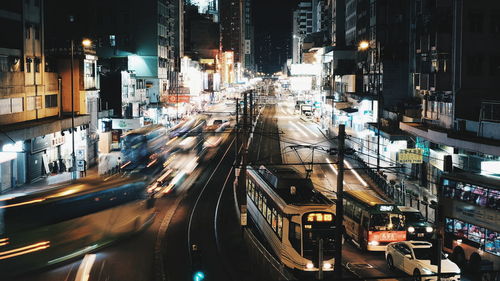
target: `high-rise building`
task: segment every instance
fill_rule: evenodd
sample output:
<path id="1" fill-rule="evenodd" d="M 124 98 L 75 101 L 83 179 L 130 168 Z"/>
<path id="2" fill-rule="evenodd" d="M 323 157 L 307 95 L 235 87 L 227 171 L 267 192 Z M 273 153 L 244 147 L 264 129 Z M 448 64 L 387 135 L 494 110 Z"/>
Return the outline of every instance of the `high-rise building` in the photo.
<path id="1" fill-rule="evenodd" d="M 45 54 L 45 23 L 47 19 L 45 13 L 45 1 L 40 0 L 32 1 L 0 1 L 0 24 L 4 33 L 0 38 L 0 178 L 0 192 L 19 185 L 35 181 L 46 175 L 61 173 L 75 167 L 72 157 L 73 152 L 76 152 L 76 159 L 90 161 L 87 148 L 88 128 L 90 121 L 85 100 L 75 99 L 73 104 L 69 92 L 63 92 L 63 86 L 71 89 L 69 81 L 63 81 L 63 77 L 56 73 L 54 66 Z M 79 91 L 83 90 L 78 83 L 75 87 L 76 97 L 81 97 Z M 76 112 L 72 123 L 71 111 Z M 80 43 L 74 49 L 82 50 Z M 75 71 L 75 82 L 79 73 Z M 70 69 L 69 61 L 65 68 Z M 73 147 L 72 137 L 75 141 Z"/>
<path id="2" fill-rule="evenodd" d="M 445 155 L 451 155 L 453 169 L 488 176 L 498 176 L 498 165 L 500 158 L 500 100 L 496 83 L 500 77 L 500 55 L 497 47 L 500 42 L 500 21 L 498 15 L 500 4 L 494 1 L 411 1 L 413 36 L 411 52 L 413 60 L 411 62 L 414 81 L 413 90 L 415 95 L 421 102 L 421 111 L 411 117 L 419 122 L 400 122 L 400 128 L 415 137 L 415 147 L 424 149 L 424 163 L 415 167 L 413 176 L 419 179 L 423 189 L 435 194 L 437 190 L 437 179 L 444 171 L 443 159 Z"/>
<path id="3" fill-rule="evenodd" d="M 292 20 L 292 63 L 300 63 L 302 59 L 302 49 L 303 41 L 307 35 L 314 32 L 313 25 L 313 5 L 312 0 L 303 0 L 299 2 L 296 10 L 292 14 L 293 19 Z"/>

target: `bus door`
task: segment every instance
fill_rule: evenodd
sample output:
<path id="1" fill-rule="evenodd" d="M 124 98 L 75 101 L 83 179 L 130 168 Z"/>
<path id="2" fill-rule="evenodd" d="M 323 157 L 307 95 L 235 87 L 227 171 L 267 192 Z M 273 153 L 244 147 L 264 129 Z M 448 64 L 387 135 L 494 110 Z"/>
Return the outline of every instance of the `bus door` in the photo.
<path id="1" fill-rule="evenodd" d="M 358 240 L 361 246 L 362 245 L 366 245 L 368 240 L 368 235 L 369 217 L 365 214 L 363 214 L 361 222 L 359 225 L 359 229 L 358 233 L 359 237 Z"/>

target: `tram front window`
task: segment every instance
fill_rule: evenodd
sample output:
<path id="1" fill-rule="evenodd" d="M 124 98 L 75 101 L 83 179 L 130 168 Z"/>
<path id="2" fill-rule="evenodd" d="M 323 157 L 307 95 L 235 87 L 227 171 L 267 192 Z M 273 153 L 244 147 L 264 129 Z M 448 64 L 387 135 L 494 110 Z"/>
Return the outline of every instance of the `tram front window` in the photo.
<path id="1" fill-rule="evenodd" d="M 404 220 L 403 216 L 399 214 L 382 213 L 380 214 L 372 214 L 370 222 L 370 231 L 395 231 L 404 230 Z"/>
<path id="2" fill-rule="evenodd" d="M 321 213 L 310 213 L 304 222 L 303 229 L 303 241 L 304 257 L 312 260 L 313 253 L 317 252 L 319 248 L 319 243 L 320 239 L 323 239 L 323 256 L 325 260 L 333 258 L 335 245 L 333 237 L 335 236 L 335 227 L 333 218 L 333 214 Z"/>

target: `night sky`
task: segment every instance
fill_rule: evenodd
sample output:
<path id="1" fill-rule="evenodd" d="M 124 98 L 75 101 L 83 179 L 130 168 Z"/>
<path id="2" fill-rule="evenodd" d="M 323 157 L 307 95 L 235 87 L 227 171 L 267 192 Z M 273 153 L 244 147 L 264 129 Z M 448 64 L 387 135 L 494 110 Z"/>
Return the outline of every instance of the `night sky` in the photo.
<path id="1" fill-rule="evenodd" d="M 297 5 L 298 0 L 253 0 L 253 17 L 255 29 L 255 48 L 256 46 L 255 61 L 262 68 L 258 70 L 266 73 L 272 73 L 280 70 L 288 57 L 291 57 L 291 49 L 290 49 L 292 25 L 292 11 Z"/>

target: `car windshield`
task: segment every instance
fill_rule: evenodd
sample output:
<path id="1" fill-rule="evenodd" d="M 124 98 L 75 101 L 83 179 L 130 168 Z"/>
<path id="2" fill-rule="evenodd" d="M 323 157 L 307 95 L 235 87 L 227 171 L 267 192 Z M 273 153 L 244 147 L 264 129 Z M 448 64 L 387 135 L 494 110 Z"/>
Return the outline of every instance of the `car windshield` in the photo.
<path id="1" fill-rule="evenodd" d="M 402 215 L 396 214 L 384 213 L 380 213 L 382 214 L 373 214 L 371 217 L 370 226 L 370 230 L 379 231 L 386 231 L 390 230 L 394 231 L 403 230 L 404 228 L 404 219 Z"/>
<path id="2" fill-rule="evenodd" d="M 413 248 L 414 253 L 417 260 L 430 260 L 431 258 L 431 248 Z M 442 261 L 443 260 L 447 258 L 446 257 L 443 252 L 441 256 Z"/>
<path id="3" fill-rule="evenodd" d="M 405 217 L 407 222 L 424 222 L 426 221 L 423 215 L 419 212 L 405 212 Z"/>

